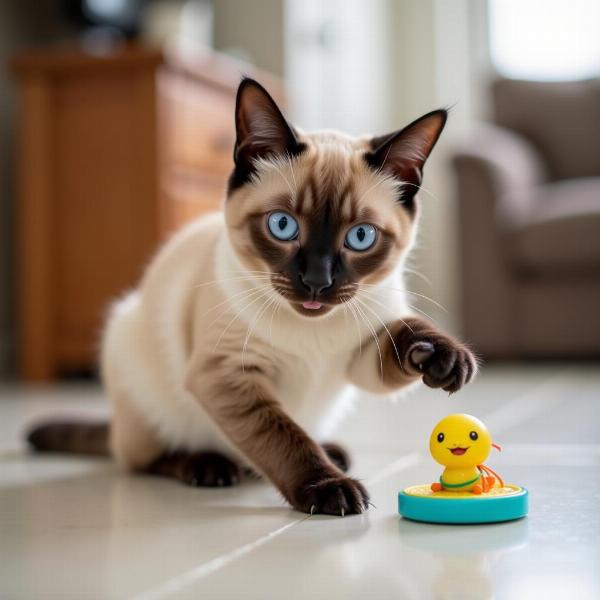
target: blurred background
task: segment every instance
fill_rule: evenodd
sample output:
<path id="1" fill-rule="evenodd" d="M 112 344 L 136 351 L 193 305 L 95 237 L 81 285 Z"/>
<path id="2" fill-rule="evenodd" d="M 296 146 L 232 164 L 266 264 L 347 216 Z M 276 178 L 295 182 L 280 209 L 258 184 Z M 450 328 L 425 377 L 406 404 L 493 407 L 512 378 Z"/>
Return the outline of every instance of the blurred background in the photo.
<path id="1" fill-rule="evenodd" d="M 284 105 L 289 119 L 302 128 L 338 128 L 353 134 L 390 132 L 436 107 L 451 107 L 449 125 L 427 166 L 421 198 L 422 222 L 418 246 L 412 257 L 409 285 L 416 308 L 465 338 L 485 359 L 597 359 L 600 354 L 600 4 L 595 0 L 328 0 L 10 0 L 0 3 L 0 134 L 0 371 L 3 377 L 39 381 L 93 373 L 102 318 L 110 300 L 135 284 L 153 251 L 172 231 L 198 214 L 219 208 L 231 164 L 234 93 L 242 72 L 260 79 Z"/>

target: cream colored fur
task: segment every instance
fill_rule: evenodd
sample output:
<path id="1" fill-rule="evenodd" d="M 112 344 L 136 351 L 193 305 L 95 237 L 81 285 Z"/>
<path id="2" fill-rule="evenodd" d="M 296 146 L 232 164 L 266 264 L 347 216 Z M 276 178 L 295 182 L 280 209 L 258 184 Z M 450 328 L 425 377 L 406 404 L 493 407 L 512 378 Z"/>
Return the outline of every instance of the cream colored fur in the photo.
<path id="1" fill-rule="evenodd" d="M 369 307 L 361 306 L 362 316 L 342 306 L 321 317 L 306 318 L 291 308 L 285 299 L 272 290 L 265 273 L 250 272 L 232 243 L 229 232 L 237 223 L 226 224 L 222 213 L 205 216 L 177 233 L 160 251 L 150 265 L 138 289 L 117 302 L 112 309 L 103 341 L 102 368 L 106 388 L 115 406 L 111 439 L 112 452 L 120 464 L 128 468 L 142 468 L 164 450 L 215 450 L 249 463 L 226 439 L 201 406 L 201 400 L 188 391 L 190 378 L 197 378 L 196 368 L 217 351 L 226 353 L 238 365 L 258 365 L 272 377 L 273 390 L 285 411 L 310 435 L 321 441 L 346 403 L 350 382 L 373 392 L 390 392 L 382 383 L 373 333 L 382 331 L 385 325 L 409 313 L 402 292 L 402 257 L 380 285 L 359 298 Z M 293 173 L 290 161 L 261 164 L 260 184 L 250 185 L 235 201 L 261 205 L 255 188 L 260 185 L 260 197 L 264 199 L 292 191 L 297 180 L 303 176 L 301 165 Z M 380 218 L 395 221 L 393 213 L 401 210 L 393 203 L 394 184 L 385 176 L 360 166 L 354 182 L 363 203 L 381 204 Z M 340 170 L 356 159 L 356 151 L 366 143 L 331 133 L 323 133 L 315 136 L 326 162 L 338 161 Z"/>

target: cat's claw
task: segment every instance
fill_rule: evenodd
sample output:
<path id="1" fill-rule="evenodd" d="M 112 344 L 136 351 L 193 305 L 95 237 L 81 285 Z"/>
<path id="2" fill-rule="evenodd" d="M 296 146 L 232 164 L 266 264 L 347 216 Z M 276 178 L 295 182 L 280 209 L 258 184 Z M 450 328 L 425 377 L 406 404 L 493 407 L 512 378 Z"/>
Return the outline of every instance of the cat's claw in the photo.
<path id="1" fill-rule="evenodd" d="M 435 352 L 435 348 L 433 344 L 425 341 L 421 341 L 412 345 L 409 351 L 409 357 L 412 364 L 418 368 L 418 370 L 423 371 L 425 361 L 429 359 Z"/>
<path id="2" fill-rule="evenodd" d="M 293 505 L 297 509 L 310 514 L 324 514 L 335 515 L 358 514 L 367 510 L 369 505 L 369 496 L 363 485 L 355 479 L 326 472 L 319 478 L 310 480 L 301 485 L 294 495 Z"/>
<path id="3" fill-rule="evenodd" d="M 429 388 L 441 388 L 451 394 L 459 390 L 471 380 L 477 369 L 477 363 L 475 357 L 468 348 L 448 337 L 442 336 L 432 341 L 426 340 L 418 340 L 411 345 L 408 352 L 408 358 L 412 367 L 422 373 L 423 381 Z"/>

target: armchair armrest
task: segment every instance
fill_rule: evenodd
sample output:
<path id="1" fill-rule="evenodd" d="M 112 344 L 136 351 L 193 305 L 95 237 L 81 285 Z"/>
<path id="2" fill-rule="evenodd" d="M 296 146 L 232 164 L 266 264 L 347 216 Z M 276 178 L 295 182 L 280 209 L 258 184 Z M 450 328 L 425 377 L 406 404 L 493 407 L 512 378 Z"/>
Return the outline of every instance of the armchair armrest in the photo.
<path id="1" fill-rule="evenodd" d="M 511 130 L 493 125 L 478 125 L 474 132 L 456 148 L 453 161 L 457 171 L 461 202 L 488 203 L 488 210 L 496 212 L 499 219 L 505 222 L 517 221 L 529 211 L 533 188 L 547 180 L 547 172 L 542 158 L 536 149 L 526 138 Z M 468 193 L 471 187 L 477 187 L 480 193 L 475 198 Z M 485 194 L 481 195 L 482 190 L 486 190 Z"/>
<path id="2" fill-rule="evenodd" d="M 466 339 L 474 344 L 475 350 L 487 356 L 510 356 L 516 354 L 515 341 L 518 337 L 514 329 L 514 284 L 507 246 L 506 229 L 517 224 L 529 211 L 534 188 L 546 179 L 542 161 L 533 147 L 522 137 L 508 130 L 493 126 L 485 126 L 480 128 L 456 150 L 453 161 L 457 176 L 462 278 L 462 292 L 463 328 Z"/>

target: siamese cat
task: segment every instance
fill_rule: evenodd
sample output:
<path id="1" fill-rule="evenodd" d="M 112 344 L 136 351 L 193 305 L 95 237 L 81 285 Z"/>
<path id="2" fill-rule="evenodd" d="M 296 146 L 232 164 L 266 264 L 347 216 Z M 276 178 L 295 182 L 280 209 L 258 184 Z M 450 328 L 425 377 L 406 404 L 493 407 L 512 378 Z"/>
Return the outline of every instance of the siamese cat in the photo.
<path id="1" fill-rule="evenodd" d="M 366 511 L 370 497 L 363 484 L 347 475 L 348 454 L 338 445 L 324 443 L 327 423 L 340 410 L 347 385 L 385 395 L 419 382 L 454 393 L 472 379 L 478 366 L 470 349 L 410 312 L 404 293 L 403 265 L 414 241 L 419 209 L 417 199 L 424 164 L 442 132 L 448 114 L 443 110 L 432 111 L 404 128 L 386 136 L 353 138 L 334 131 L 307 133 L 291 126 L 267 91 L 253 79 L 244 79 L 238 89 L 235 113 L 234 169 L 229 180 L 223 212 L 203 217 L 181 230 L 160 250 L 147 269 L 138 288 L 113 305 L 103 335 L 101 358 L 102 378 L 113 409 L 110 426 L 58 423 L 43 425 L 30 432 L 29 441 L 39 450 L 108 453 L 125 469 L 169 476 L 194 486 L 230 486 L 237 482 L 243 469 L 249 467 L 272 482 L 291 506 L 302 512 L 340 515 Z"/>

